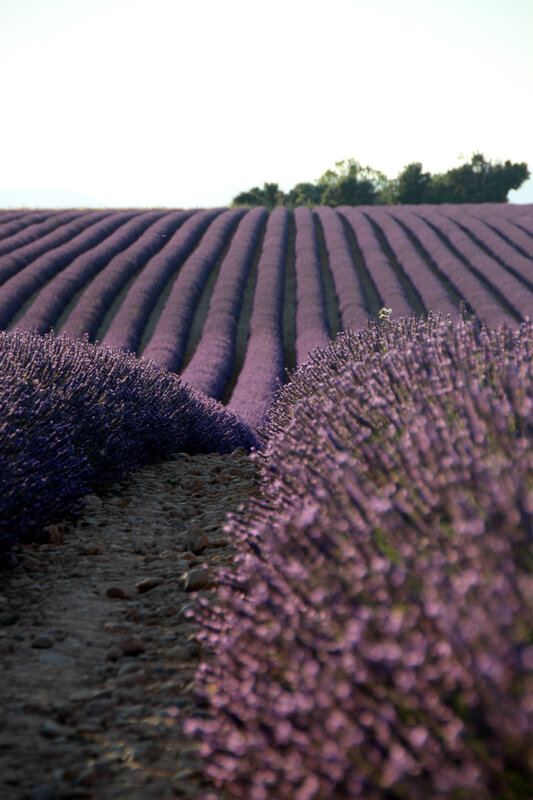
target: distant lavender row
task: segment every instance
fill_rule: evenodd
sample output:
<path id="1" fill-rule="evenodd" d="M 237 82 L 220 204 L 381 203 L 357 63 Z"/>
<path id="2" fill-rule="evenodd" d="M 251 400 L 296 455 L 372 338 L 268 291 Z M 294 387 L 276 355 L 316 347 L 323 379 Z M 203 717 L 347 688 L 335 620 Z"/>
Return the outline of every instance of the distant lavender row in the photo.
<path id="1" fill-rule="evenodd" d="M 103 343 L 133 352 L 138 351 L 145 327 L 161 293 L 172 275 L 176 275 L 200 241 L 209 224 L 220 214 L 220 210 L 207 210 L 193 214 L 187 218 L 179 228 L 157 253 L 151 257 L 131 286 L 104 336 Z"/>
<path id="2" fill-rule="evenodd" d="M 425 313 L 438 309 L 442 314 L 449 314 L 457 320 L 459 319 L 459 310 L 454 304 L 444 285 L 428 267 L 427 262 L 413 245 L 404 229 L 386 207 L 377 207 L 371 215 L 367 215 L 380 229 L 397 261 L 401 266 L 402 270 L 415 288 L 423 304 Z M 390 307 L 394 310 L 394 306 L 388 305 Z"/>
<path id="3" fill-rule="evenodd" d="M 329 264 L 334 280 L 338 304 L 342 322 L 342 329 L 350 328 L 357 330 L 365 325 L 371 314 L 366 302 L 360 276 L 355 268 L 346 233 L 340 215 L 332 209 L 327 207 L 318 207 L 315 211 L 323 227 L 325 243 L 329 260 Z"/>
<path id="4" fill-rule="evenodd" d="M 242 218 L 232 240 L 231 245 L 222 263 L 216 285 L 214 289 L 200 341 L 196 348 L 194 355 L 182 373 L 182 377 L 192 388 L 202 391 L 213 398 L 220 399 L 232 372 L 235 358 L 237 326 L 245 285 L 261 230 L 268 215 L 266 208 L 258 207 Z"/>
<path id="5" fill-rule="evenodd" d="M 86 285 L 112 258 L 138 239 L 147 227 L 164 215 L 161 211 L 140 213 L 125 221 L 118 220 L 121 224 L 105 238 L 99 239 L 94 246 L 82 251 L 68 263 L 66 267 L 49 281 L 23 316 L 17 319 L 17 327 L 23 330 L 33 330 L 38 333 L 45 333 L 52 329 L 62 312 L 72 300 L 76 293 Z M 43 267 L 38 266 L 40 273 Z"/>
<path id="6" fill-rule="evenodd" d="M 412 311 L 407 295 L 379 241 L 375 232 L 367 216 L 356 208 L 340 207 L 339 212 L 349 223 L 355 235 L 359 249 L 379 295 L 381 307 L 390 307 L 392 311 L 392 318 L 398 318 L 408 316 Z"/>
<path id="7" fill-rule="evenodd" d="M 283 375 L 284 363 L 282 328 L 283 292 L 289 221 L 289 214 L 286 208 L 277 207 L 269 216 L 258 266 L 258 273 L 245 360 L 236 385 L 227 406 L 253 427 L 260 428 L 270 405 L 276 385 Z"/>
<path id="8" fill-rule="evenodd" d="M 121 225 L 133 216 L 135 212 L 118 212 L 106 216 L 75 236 L 69 241 L 55 247 L 50 251 L 45 252 L 4 283 L 1 289 L 0 304 L 0 328 L 5 328 L 27 300 L 34 292 L 44 286 L 48 281 L 52 281 L 59 271 L 63 270 L 75 259 L 89 249 L 94 247 L 111 234 Z"/>
<path id="9" fill-rule="evenodd" d="M 414 800 L 525 800 L 533 795 L 533 686 L 531 520 L 533 505 L 533 374 L 530 368 L 533 326 L 487 331 L 476 324 L 431 316 L 428 320 L 405 319 L 346 333 L 300 368 L 274 404 L 265 434 L 269 439 L 262 455 L 262 496 L 231 518 L 225 529 L 238 550 L 234 565 L 221 570 L 216 599 L 199 598 L 192 616 L 204 627 L 199 636 L 212 656 L 195 675 L 199 715 L 185 723 L 185 732 L 199 737 L 207 775 L 226 796 L 265 800 L 386 800 L 393 797 Z"/>
<path id="10" fill-rule="evenodd" d="M 13 244 L 14 235 L 23 230 L 54 217 L 66 214 L 60 210 L 54 211 L 49 211 L 43 210 L 23 213 L 19 211 L 8 212 L 2 211 L 0 219 L 0 241 L 9 238 Z M 0 253 L 9 251 L 10 247 L 5 250 L 1 250 L 5 242 L 1 241 L 0 248 Z M 40 235 L 37 228 L 36 238 Z M 18 246 L 15 241 L 13 249 Z"/>
<path id="11" fill-rule="evenodd" d="M 435 208 L 425 212 L 424 220 L 438 233 L 439 237 L 444 237 L 448 246 L 454 249 L 470 271 L 481 278 L 489 291 L 500 296 L 504 302 L 510 306 L 523 318 L 529 314 L 533 306 L 533 294 L 531 290 L 533 276 L 531 268 L 533 260 L 522 258 L 503 243 L 495 233 L 483 229 L 483 224 L 468 226 L 468 215 L 463 228 Z M 480 247 L 476 240 L 476 233 L 481 236 L 484 247 Z M 500 258 L 498 263 L 498 251 L 507 258 L 507 263 Z M 474 238 L 469 238 L 468 230 Z M 508 324 L 513 321 L 509 316 Z M 493 324 L 489 318 L 488 323 Z"/>
<path id="12" fill-rule="evenodd" d="M 438 273 L 442 274 L 453 287 L 457 294 L 464 298 L 473 312 L 478 318 L 486 320 L 488 325 L 493 326 L 504 323 L 512 325 L 515 321 L 512 316 L 500 306 L 494 295 L 490 293 L 486 286 L 442 240 L 436 233 L 429 220 L 433 218 L 433 207 L 425 207 L 419 212 L 417 207 L 393 207 L 390 212 L 396 219 L 410 230 L 422 248 L 431 259 Z"/>
<path id="13" fill-rule="evenodd" d="M 110 215 L 110 212 L 89 212 L 82 214 L 70 211 L 61 215 L 61 222 L 58 217 L 45 221 L 42 228 L 27 235 L 23 241 L 12 249 L 9 245 L 9 238 L 4 241 L 4 250 L 0 245 L 0 285 L 40 256 L 66 243 L 90 226 Z M 21 239 L 23 235 L 26 231 L 21 231 Z"/>
<path id="14" fill-rule="evenodd" d="M 165 244 L 166 238 L 174 233 L 177 227 L 190 216 L 190 212 L 176 211 L 157 221 L 134 242 L 121 252 L 117 253 L 89 285 L 70 312 L 59 333 L 74 339 L 80 338 L 87 333 L 90 340 L 94 340 L 105 314 L 129 279 L 143 268 L 146 264 Z"/>
<path id="15" fill-rule="evenodd" d="M 327 323 L 326 302 L 323 283 L 321 276 L 318 244 L 312 211 L 308 208 L 299 206 L 294 212 L 296 232 L 295 241 L 295 268 L 297 292 L 296 299 L 296 336 L 295 347 L 297 365 L 306 361 L 310 352 L 317 347 L 325 347 L 331 338 Z"/>
<path id="16" fill-rule="evenodd" d="M 120 351 L 91 344 L 86 339 L 74 341 L 51 335 L 41 336 L 19 331 L 12 333 L 0 332 L 0 553 L 9 549 L 17 539 L 31 540 L 39 536 L 44 526 L 75 511 L 76 500 L 94 488 L 101 487 L 138 464 L 161 459 L 177 452 L 230 452 L 239 446 L 249 449 L 259 442 L 246 425 L 215 401 L 192 391 L 175 375 Z"/>
<path id="17" fill-rule="evenodd" d="M 525 277 L 530 277 L 530 262 L 533 257 L 533 234 L 529 234 L 510 220 L 500 216 L 488 215 L 480 218 L 473 213 L 461 213 L 451 206 L 442 209 L 441 213 L 455 221 L 459 226 L 467 228 L 469 232 L 480 245 L 486 247 L 497 256 L 507 262 L 513 263 L 518 256 L 518 262 L 521 266 L 525 266 Z"/>
<path id="18" fill-rule="evenodd" d="M 187 260 L 177 276 L 150 340 L 142 355 L 152 359 L 158 364 L 176 372 L 180 370 L 186 347 L 189 330 L 197 303 L 204 285 L 232 234 L 237 223 L 245 213 L 244 209 L 230 209 L 220 214 L 207 229 L 197 249 Z"/>

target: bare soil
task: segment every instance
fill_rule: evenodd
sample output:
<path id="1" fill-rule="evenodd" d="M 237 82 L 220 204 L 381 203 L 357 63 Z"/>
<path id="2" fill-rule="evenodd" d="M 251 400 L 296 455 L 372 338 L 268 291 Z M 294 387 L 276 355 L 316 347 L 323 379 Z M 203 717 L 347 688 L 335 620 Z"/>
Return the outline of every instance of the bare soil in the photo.
<path id="1" fill-rule="evenodd" d="M 137 470 L 103 496 L 87 495 L 82 516 L 78 520 L 48 527 L 49 544 L 18 546 L 14 552 L 19 565 L 0 574 L 0 793 L 1 800 L 64 800 L 72 798 L 107 800 L 198 798 L 213 787 L 205 777 L 197 743 L 183 733 L 182 722 L 196 712 L 192 682 L 199 663 L 212 657 L 195 638 L 199 627 L 184 614 L 198 594 L 212 598 L 216 589 L 218 567 L 230 563 L 236 551 L 223 528 L 229 512 L 243 510 L 246 499 L 259 492 L 257 468 L 243 449 L 228 455 L 177 455 L 175 459 Z"/>

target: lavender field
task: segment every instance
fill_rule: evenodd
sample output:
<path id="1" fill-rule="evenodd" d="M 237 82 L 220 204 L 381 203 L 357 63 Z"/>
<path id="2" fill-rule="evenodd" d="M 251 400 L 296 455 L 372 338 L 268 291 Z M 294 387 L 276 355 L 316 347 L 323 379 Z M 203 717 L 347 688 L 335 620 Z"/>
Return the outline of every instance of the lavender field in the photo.
<path id="1" fill-rule="evenodd" d="M 0 213 L 0 467 L 0 552 L 39 527 L 44 515 L 62 513 L 77 496 L 143 459 L 173 452 L 228 452 L 244 446 L 261 469 L 261 496 L 228 518 L 224 531 L 239 549 L 233 564 L 220 570 L 215 603 L 201 595 L 187 614 L 201 624 L 204 646 L 214 657 L 200 664 L 196 677 L 197 715 L 186 723 L 186 731 L 199 739 L 209 778 L 222 794 L 207 794 L 205 800 L 521 800 L 533 798 L 533 461 L 531 443 L 533 432 L 533 206 L 471 205 L 284 208 L 131 211 L 16 211 Z"/>
<path id="2" fill-rule="evenodd" d="M 188 385 L 222 402 L 256 428 L 262 425 L 278 378 L 305 361 L 315 346 L 323 347 L 343 329 L 359 330 L 384 307 L 392 308 L 392 319 L 435 311 L 458 318 L 461 301 L 469 313 L 485 320 L 490 327 L 504 322 L 515 327 L 533 310 L 533 205 L 483 204 L 479 205 L 328 207 L 266 210 L 241 208 L 200 210 L 0 211 L 0 329 L 59 333 L 75 339 L 83 336 L 153 360 L 156 364 L 181 375 Z"/>

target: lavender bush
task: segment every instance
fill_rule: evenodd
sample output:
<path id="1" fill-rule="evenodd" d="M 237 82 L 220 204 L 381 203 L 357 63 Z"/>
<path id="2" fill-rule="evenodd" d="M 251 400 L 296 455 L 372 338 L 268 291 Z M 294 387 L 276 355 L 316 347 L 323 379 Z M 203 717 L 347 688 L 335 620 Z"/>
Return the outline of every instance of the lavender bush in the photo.
<path id="1" fill-rule="evenodd" d="M 136 465 L 159 459 L 177 452 L 230 452 L 239 446 L 249 449 L 258 444 L 257 438 L 244 423 L 214 400 L 189 390 L 178 377 L 147 361 L 139 361 L 134 355 L 89 343 L 87 338 L 75 341 L 17 331 L 13 333 L 0 332 L 0 550 L 5 550 L 17 539 L 27 540 L 38 535 L 44 526 L 74 507 L 75 500 L 92 489 L 98 489 Z"/>
<path id="2" fill-rule="evenodd" d="M 296 371 L 291 382 L 280 389 L 265 429 L 266 447 L 259 455 L 263 476 L 262 495 L 225 527 L 240 551 L 233 566 L 221 571 L 217 602 L 199 599 L 194 615 L 203 626 L 202 638 L 215 657 L 202 664 L 197 674 L 198 716 L 184 724 L 187 733 L 199 735 L 207 773 L 224 797 L 271 800 L 442 800 L 525 800 L 533 797 L 533 586 L 531 544 L 533 513 L 533 374 L 530 368 L 533 334 L 529 320 L 515 331 L 503 326 L 489 331 L 481 323 L 432 315 L 425 319 L 389 320 L 388 313 L 356 334 L 348 330 Z"/>

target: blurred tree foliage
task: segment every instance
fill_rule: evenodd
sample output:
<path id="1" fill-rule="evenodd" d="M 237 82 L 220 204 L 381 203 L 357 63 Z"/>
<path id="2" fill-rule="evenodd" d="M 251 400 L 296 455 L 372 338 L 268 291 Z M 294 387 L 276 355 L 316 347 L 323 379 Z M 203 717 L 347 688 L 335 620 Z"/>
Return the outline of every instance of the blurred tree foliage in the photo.
<path id="1" fill-rule="evenodd" d="M 286 193 L 282 191 L 277 183 L 264 183 L 263 188 L 255 187 L 239 194 L 232 201 L 232 207 L 244 205 L 252 206 L 263 205 L 270 210 L 279 204 L 292 208 L 302 205 L 312 207 L 322 205 L 334 207 L 341 205 L 388 205 L 434 203 L 480 203 L 493 202 L 504 203 L 508 201 L 508 192 L 512 189 L 518 189 L 530 176 L 527 164 L 486 160 L 481 153 L 474 153 L 469 161 L 444 173 L 434 174 L 424 172 L 420 162 L 414 162 L 407 165 L 395 179 L 388 179 L 384 174 L 369 167 L 364 167 L 352 158 L 335 163 L 335 170 L 330 169 L 312 183 L 308 182 L 298 183 Z"/>

